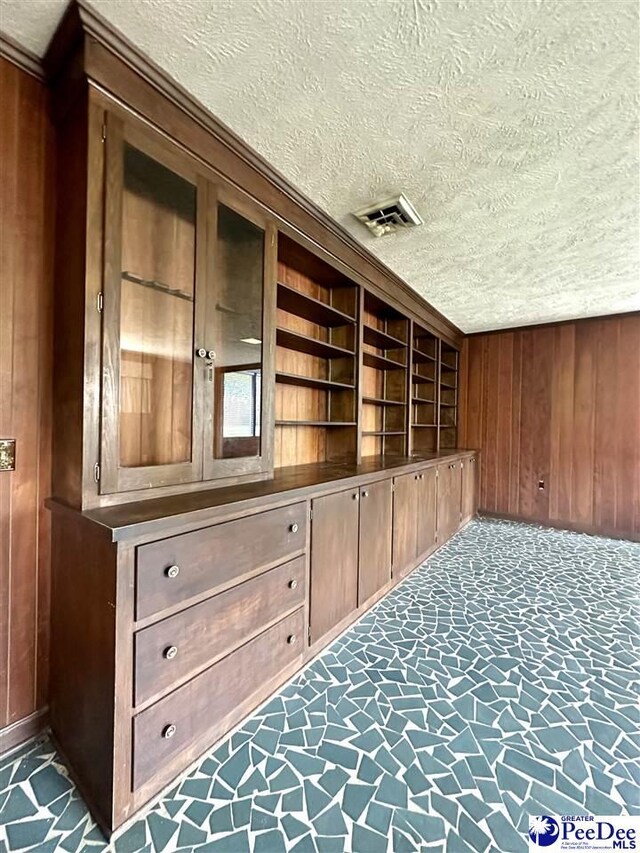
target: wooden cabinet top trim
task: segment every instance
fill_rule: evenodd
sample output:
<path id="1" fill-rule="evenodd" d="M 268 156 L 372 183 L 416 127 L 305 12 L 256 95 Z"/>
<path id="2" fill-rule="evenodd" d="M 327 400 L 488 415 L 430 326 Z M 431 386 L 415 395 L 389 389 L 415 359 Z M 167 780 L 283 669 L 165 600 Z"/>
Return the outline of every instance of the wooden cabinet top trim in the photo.
<path id="1" fill-rule="evenodd" d="M 277 502 L 284 503 L 374 482 L 381 479 L 381 473 L 391 477 L 458 458 L 476 455 L 476 450 L 449 449 L 411 457 L 366 457 L 361 464 L 327 463 L 303 465 L 278 469 L 272 479 L 203 491 L 79 512 L 53 499 L 46 503 L 51 510 L 63 512 L 72 512 L 109 530 L 113 541 L 134 541 L 138 543 L 162 538 L 268 508 Z"/>

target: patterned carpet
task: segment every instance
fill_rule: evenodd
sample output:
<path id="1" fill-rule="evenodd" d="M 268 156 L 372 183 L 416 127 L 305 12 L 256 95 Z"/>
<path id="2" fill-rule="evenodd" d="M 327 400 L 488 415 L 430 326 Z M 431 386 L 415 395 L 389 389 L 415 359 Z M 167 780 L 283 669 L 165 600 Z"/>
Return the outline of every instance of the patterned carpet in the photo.
<path id="1" fill-rule="evenodd" d="M 481 520 L 468 526 L 256 714 L 115 842 L 115 851 L 329 852 L 426 851 L 449 853 L 518 853 L 527 849 L 528 814 L 640 814 L 640 719 L 637 705 L 639 629 L 640 545 L 499 521 Z M 0 763 L 0 850 L 69 851 L 105 850 L 105 845 L 47 739 Z"/>

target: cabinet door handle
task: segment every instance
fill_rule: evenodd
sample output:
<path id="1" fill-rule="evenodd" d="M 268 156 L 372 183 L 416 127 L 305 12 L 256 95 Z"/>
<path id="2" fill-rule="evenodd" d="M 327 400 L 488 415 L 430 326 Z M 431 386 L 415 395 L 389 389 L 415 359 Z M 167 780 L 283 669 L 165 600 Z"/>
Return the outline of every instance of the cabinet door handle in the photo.
<path id="1" fill-rule="evenodd" d="M 175 735 L 177 728 L 175 724 L 167 724 L 162 731 L 162 737 L 165 739 L 169 739 Z"/>
<path id="2" fill-rule="evenodd" d="M 366 490 L 364 490 L 362 494 L 364 498 L 368 497 L 369 496 L 369 492 Z"/>
<path id="3" fill-rule="evenodd" d="M 299 524 L 295 522 L 290 525 L 289 529 L 291 533 L 297 533 L 299 529 Z"/>
<path id="4" fill-rule="evenodd" d="M 297 641 L 297 636 L 294 634 L 292 634 L 287 637 L 287 643 L 290 645 L 295 645 Z"/>
<path id="5" fill-rule="evenodd" d="M 178 565 L 172 565 L 165 569 L 165 576 L 170 579 L 174 579 L 179 575 L 180 569 Z"/>
<path id="6" fill-rule="evenodd" d="M 358 493 L 354 493 L 352 497 L 353 497 L 354 500 L 358 501 L 359 499 L 359 495 Z"/>
<path id="7" fill-rule="evenodd" d="M 170 645 L 164 649 L 163 653 L 163 657 L 168 660 L 171 660 L 175 658 L 178 652 L 178 648 L 174 645 Z"/>
<path id="8" fill-rule="evenodd" d="M 288 585 L 290 589 L 294 590 L 298 587 L 298 582 L 295 578 L 290 580 Z"/>

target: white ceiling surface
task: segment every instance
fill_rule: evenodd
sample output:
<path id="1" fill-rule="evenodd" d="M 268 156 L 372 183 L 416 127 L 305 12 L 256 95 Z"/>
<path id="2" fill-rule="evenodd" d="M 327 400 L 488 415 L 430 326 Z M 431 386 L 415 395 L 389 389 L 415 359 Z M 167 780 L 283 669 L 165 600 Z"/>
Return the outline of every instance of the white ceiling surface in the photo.
<path id="1" fill-rule="evenodd" d="M 638 217 L 638 3 L 633 0 L 91 0 L 97 10 L 404 279 L 465 332 L 628 311 L 640 308 Z M 0 28 L 41 55 L 65 6 L 65 0 L 0 0 Z M 403 190 L 424 218 L 424 226 L 381 238 L 371 237 L 349 212 Z"/>

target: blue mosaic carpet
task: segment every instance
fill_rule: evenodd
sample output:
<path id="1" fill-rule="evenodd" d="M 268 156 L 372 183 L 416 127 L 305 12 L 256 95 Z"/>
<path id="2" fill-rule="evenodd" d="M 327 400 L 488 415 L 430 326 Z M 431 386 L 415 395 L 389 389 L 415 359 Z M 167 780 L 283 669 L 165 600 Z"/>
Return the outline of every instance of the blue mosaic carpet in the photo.
<path id="1" fill-rule="evenodd" d="M 265 706 L 113 844 L 115 851 L 219 851 L 227 853 L 427 851 L 447 853 L 516 853 L 527 850 L 528 815 L 591 813 L 597 815 L 639 814 L 640 752 L 637 669 L 639 638 L 640 545 L 498 521 L 481 520 L 468 526 Z M 47 739 L 0 763 L 0 850 L 103 851 L 106 846 Z"/>

